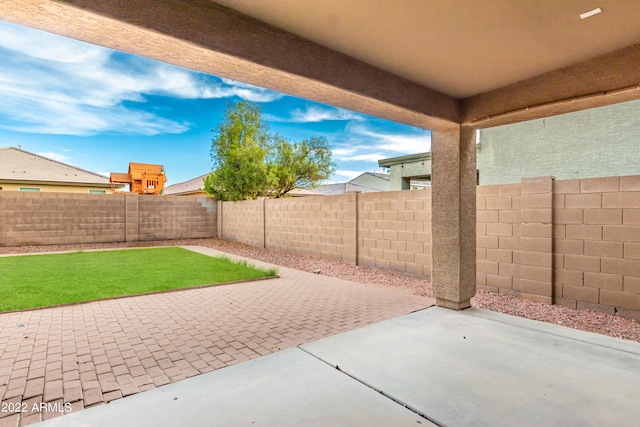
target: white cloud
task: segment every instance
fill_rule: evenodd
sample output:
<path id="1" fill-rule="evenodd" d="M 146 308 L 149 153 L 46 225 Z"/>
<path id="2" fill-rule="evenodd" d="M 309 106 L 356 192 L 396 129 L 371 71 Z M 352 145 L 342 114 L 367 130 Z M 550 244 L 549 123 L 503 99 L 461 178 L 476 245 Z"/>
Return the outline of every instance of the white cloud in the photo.
<path id="1" fill-rule="evenodd" d="M 430 133 L 414 128 L 392 132 L 383 132 L 374 130 L 365 123 L 352 123 L 348 125 L 343 140 L 334 141 L 332 152 L 335 161 L 343 164 L 348 163 L 347 167 L 353 167 L 353 164 L 358 162 L 377 165 L 378 160 L 429 151 L 431 144 Z"/>
<path id="2" fill-rule="evenodd" d="M 131 106 L 126 101 L 144 103 L 148 94 L 183 99 L 225 98 L 235 96 L 258 102 L 268 102 L 283 97 L 279 93 L 226 79 L 222 80 L 165 64 L 133 56 L 126 56 L 107 49 L 46 33 L 0 22 L 0 49 L 3 59 L 0 63 L 0 110 L 1 128 L 25 132 L 76 135 L 91 135 L 103 132 L 117 132 L 125 130 L 130 134 L 153 135 L 164 133 L 182 133 L 189 129 L 189 124 L 177 122 Z"/>
<path id="3" fill-rule="evenodd" d="M 74 40 L 58 36 L 50 35 L 46 33 L 11 24 L 3 23 L 0 26 L 0 47 L 19 52 L 31 57 L 51 61 L 62 63 L 90 63 L 96 61 L 100 61 L 104 56 L 108 55 L 108 51 L 92 45 L 78 42 Z"/>
<path id="4" fill-rule="evenodd" d="M 387 156 L 380 152 L 374 151 L 370 151 L 370 147 L 362 146 L 346 148 L 338 148 L 332 150 L 333 157 L 337 160 L 342 161 L 355 161 L 376 162 L 380 159 L 386 158 Z"/>
<path id="5" fill-rule="evenodd" d="M 107 109 L 85 104 L 71 103 L 43 98 L 28 99 L 6 96 L 2 104 L 0 114 L 4 119 L 0 126 L 7 130 L 22 132 L 84 136 L 97 134 L 103 132 L 112 132 L 125 131 L 132 134 L 153 135 L 164 133 L 180 133 L 188 130 L 188 126 L 141 110 L 132 110 L 119 105 Z"/>
<path id="6" fill-rule="evenodd" d="M 365 125 L 353 124 L 349 126 L 349 132 L 366 138 L 368 142 L 367 146 L 371 149 L 382 150 L 393 153 L 406 154 L 413 154 L 421 152 L 428 152 L 431 148 L 431 136 L 425 132 L 424 134 L 411 132 L 399 133 L 386 133 L 378 132 L 368 129 Z"/>
<path id="7" fill-rule="evenodd" d="M 306 123 L 310 123 L 326 121 L 360 121 L 364 120 L 364 116 L 351 111 L 333 107 L 324 107 L 310 106 L 305 109 L 296 109 L 290 112 L 290 117 L 280 117 L 269 115 L 265 115 L 265 118 L 270 121 L 279 122 Z"/>
<path id="8" fill-rule="evenodd" d="M 219 88 L 218 96 L 213 96 L 211 97 L 224 98 L 233 96 L 237 96 L 248 101 L 259 102 L 272 102 L 285 96 L 281 93 L 229 79 L 222 78 L 221 81 L 225 86 Z"/>

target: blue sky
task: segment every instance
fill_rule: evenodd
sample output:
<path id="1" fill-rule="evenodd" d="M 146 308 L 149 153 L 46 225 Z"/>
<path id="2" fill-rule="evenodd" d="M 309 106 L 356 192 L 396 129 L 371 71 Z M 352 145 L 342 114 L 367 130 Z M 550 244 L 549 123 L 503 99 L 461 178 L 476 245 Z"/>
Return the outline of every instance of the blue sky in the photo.
<path id="1" fill-rule="evenodd" d="M 366 171 L 379 171 L 377 159 L 430 151 L 430 132 L 294 97 L 235 81 L 204 74 L 0 21 L 0 146 L 21 146 L 25 150 L 106 175 L 112 171 L 126 171 L 129 161 L 164 164 L 169 184 L 188 180 L 211 170 L 210 149 L 213 128 L 222 120 L 227 104 L 244 99 L 259 103 L 271 130 L 293 141 L 323 136 L 329 141 L 338 169 L 328 182 L 344 182 Z"/>

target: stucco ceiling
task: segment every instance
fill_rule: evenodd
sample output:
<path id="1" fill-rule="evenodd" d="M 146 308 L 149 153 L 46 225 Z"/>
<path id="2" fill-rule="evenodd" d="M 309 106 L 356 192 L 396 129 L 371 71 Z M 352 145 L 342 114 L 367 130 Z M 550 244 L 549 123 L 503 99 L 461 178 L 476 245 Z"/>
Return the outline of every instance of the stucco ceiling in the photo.
<path id="1" fill-rule="evenodd" d="M 464 98 L 489 91 L 635 44 L 640 42 L 640 0 L 330 0 L 214 0 L 218 3 L 281 29 L 422 85 L 455 97 Z M 578 15 L 598 7 L 602 8 L 602 13 L 583 20 Z"/>
<path id="2" fill-rule="evenodd" d="M 640 98 L 640 0 L 109 0 L 1 0 L 0 19 L 213 74 L 234 79 L 297 96 L 428 129 L 449 129 L 452 124 L 482 128 L 523 121 Z M 600 7 L 603 12 L 583 20 L 578 15 Z"/>

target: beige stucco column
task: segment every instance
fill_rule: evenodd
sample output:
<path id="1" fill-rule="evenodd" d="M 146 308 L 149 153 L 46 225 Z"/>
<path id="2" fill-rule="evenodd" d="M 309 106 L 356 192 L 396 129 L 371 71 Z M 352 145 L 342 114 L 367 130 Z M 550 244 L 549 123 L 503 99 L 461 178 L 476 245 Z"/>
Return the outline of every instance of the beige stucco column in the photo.
<path id="1" fill-rule="evenodd" d="M 476 251 L 476 161 L 475 132 L 471 127 L 453 126 L 445 131 L 432 131 L 432 263 L 431 268 L 433 292 L 437 305 L 458 310 L 470 307 L 470 298 L 474 296 L 476 291 L 476 273 L 475 269 Z"/>

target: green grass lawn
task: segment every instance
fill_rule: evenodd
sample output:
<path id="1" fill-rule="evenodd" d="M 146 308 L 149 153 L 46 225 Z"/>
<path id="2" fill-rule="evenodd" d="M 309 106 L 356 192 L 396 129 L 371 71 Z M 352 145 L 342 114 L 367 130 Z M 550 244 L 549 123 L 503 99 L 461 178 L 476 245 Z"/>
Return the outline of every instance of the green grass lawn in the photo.
<path id="1" fill-rule="evenodd" d="M 234 263 L 225 258 L 214 258 L 176 247 L 92 252 L 81 252 L 58 254 L 0 257 L 0 312 L 29 308 L 71 303 L 129 295 L 272 276 L 276 274 L 275 270 L 263 270 L 241 263 Z"/>

